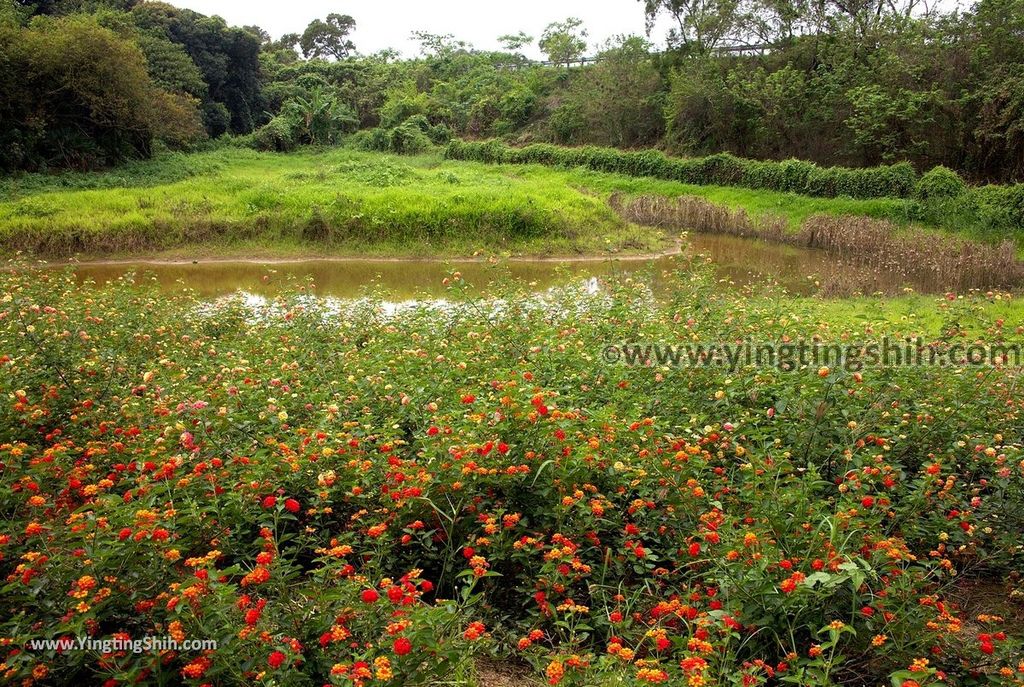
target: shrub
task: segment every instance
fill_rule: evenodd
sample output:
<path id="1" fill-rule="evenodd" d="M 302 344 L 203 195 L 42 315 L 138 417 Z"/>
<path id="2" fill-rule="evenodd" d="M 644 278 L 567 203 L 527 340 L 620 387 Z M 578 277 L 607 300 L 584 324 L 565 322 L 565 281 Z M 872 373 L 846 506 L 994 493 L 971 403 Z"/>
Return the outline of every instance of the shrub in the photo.
<path id="1" fill-rule="evenodd" d="M 570 167 L 583 166 L 593 170 L 612 173 L 626 173 L 622 152 L 609 148 L 588 146 L 580 149 L 568 149 L 559 152 L 564 165 Z"/>
<path id="2" fill-rule="evenodd" d="M 727 153 L 720 153 L 703 158 L 697 159 L 696 171 L 700 180 L 695 183 L 730 186 L 737 185 L 742 180 L 744 173 L 744 167 L 747 161 L 735 157 Z"/>
<path id="3" fill-rule="evenodd" d="M 446 124 L 432 125 L 425 115 L 420 114 L 413 116 L 394 129 L 407 125 L 418 128 L 422 132 L 429 138 L 431 143 L 439 145 L 447 144 L 452 138 L 451 130 Z"/>
<path id="4" fill-rule="evenodd" d="M 410 154 L 420 153 L 430 148 L 432 144 L 431 140 L 423 130 L 415 121 L 409 120 L 399 126 L 391 129 L 388 135 L 388 147 L 393 153 Z"/>
<path id="5" fill-rule="evenodd" d="M 380 127 L 358 132 L 349 139 L 349 145 L 358 149 L 382 152 L 391 152 L 401 154 L 414 154 L 423 152 L 431 147 L 433 142 L 415 117 L 394 128 L 384 128 Z"/>
<path id="6" fill-rule="evenodd" d="M 578 141 L 582 136 L 586 126 L 586 121 L 580 108 L 573 104 L 564 104 L 553 111 L 548 121 L 555 140 L 561 143 L 573 143 Z"/>
<path id="7" fill-rule="evenodd" d="M 612 148 L 589 147 L 575 148 L 536 144 L 521 148 L 509 147 L 497 140 L 482 142 L 463 142 L 450 146 L 446 152 L 447 158 L 494 163 L 530 163 L 569 167 L 583 166 L 591 170 L 635 176 L 647 176 L 700 185 L 736 186 L 825 197 L 846 196 L 859 199 L 882 198 L 908 198 L 913 195 L 917 178 L 916 172 L 909 163 L 861 169 L 836 167 L 820 168 L 810 162 L 794 160 L 780 162 L 748 160 L 724 153 L 697 158 L 669 158 L 659 151 L 624 151 Z"/>
<path id="8" fill-rule="evenodd" d="M 385 128 L 393 128 L 398 126 L 409 119 L 418 115 L 424 116 L 430 111 L 428 94 L 392 93 L 382 107 L 380 113 L 381 126 Z"/>
<path id="9" fill-rule="evenodd" d="M 153 132 L 159 142 L 173 149 L 186 149 L 205 140 L 207 136 L 197 112 L 197 102 L 193 97 L 165 91 L 154 91 L 153 102 L 162 115 L 154 120 Z"/>
<path id="10" fill-rule="evenodd" d="M 514 130 L 526 124 L 535 111 L 536 105 L 536 96 L 530 89 L 523 87 L 518 87 L 504 94 L 498 102 L 498 110 L 500 114 L 500 122 L 510 130 Z"/>
<path id="11" fill-rule="evenodd" d="M 383 137 L 386 133 L 386 129 L 378 128 L 364 129 L 357 132 L 348 137 L 345 141 L 346 146 L 354 149 L 368 151 L 383 151 Z"/>
<path id="12" fill-rule="evenodd" d="M 917 172 L 909 162 L 904 161 L 881 169 L 886 181 L 885 193 L 866 197 L 889 197 L 906 198 L 912 196 L 918 177 Z"/>
<path id="13" fill-rule="evenodd" d="M 768 161 L 753 161 L 746 165 L 741 185 L 745 187 L 760 189 L 781 189 L 785 184 L 784 170 L 782 165 Z M 805 177 L 803 185 L 807 183 Z"/>
<path id="14" fill-rule="evenodd" d="M 917 198 L 924 200 L 939 200 L 956 198 L 964 194 L 967 190 L 966 182 L 955 172 L 941 165 L 932 169 L 920 178 L 915 187 L 915 194 Z"/>
<path id="15" fill-rule="evenodd" d="M 801 193 L 807 188 L 808 179 L 811 173 L 816 167 L 815 163 L 793 159 L 782 162 L 778 166 L 780 173 L 780 186 L 778 190 Z"/>
<path id="16" fill-rule="evenodd" d="M 678 338 L 682 322 L 697 321 L 708 340 L 818 341 L 830 347 L 862 337 L 865 324 L 847 315 L 779 318 L 780 298 L 722 289 L 698 269 L 679 269 L 669 304 L 651 299 L 647 280 L 610 276 L 600 295 L 577 288 L 552 289 L 536 300 L 510 280 L 477 292 L 454 273 L 445 307 L 419 302 L 389 317 L 378 295 L 344 309 L 312 296 L 301 281 L 262 307 L 236 297 L 211 303 L 193 291 L 158 291 L 153 279 L 84 288 L 72 272 L 0 271 L 0 292 L 18 294 L 17 316 L 0 319 L 0 378 L 1 552 L 4 589 L 5 684 L 112 684 L 159 669 L 163 684 L 470 685 L 473 655 L 485 653 L 530 662 L 554 685 L 904 685 L 1008 686 L 1021 658 L 1018 623 L 988 613 L 1012 605 L 994 591 L 1021 569 L 1024 489 L 1016 369 L 995 365 L 978 375 L 902 364 L 882 371 L 854 355 L 832 368 L 776 370 L 774 364 L 656 376 L 650 366 L 623 367 L 609 380 L 607 359 L 578 353 L 608 341 Z M 99 641 L 154 636 L 221 641 L 218 649 L 174 652 L 23 651 L 20 647 L 84 633 Z M 961 321 L 983 343 L 1003 341 L 991 299 L 970 294 L 929 310 L 928 338 Z M 660 198 L 635 210 L 682 221 L 749 225 L 749 219 L 690 199 L 671 207 Z M 947 408 L 957 398 L 956 422 L 925 422 L 923 414 Z M 545 228 L 546 222 L 510 208 L 506 222 Z M 878 335 L 905 336 L 907 323 L 880 319 Z M 824 238 L 845 241 L 848 231 L 824 217 Z M 478 335 L 481 311 L 497 336 Z M 654 409 L 685 408 L 690 422 Z M 313 213 L 315 236 L 332 218 Z M 798 357 L 781 352 L 784 369 Z"/>
<path id="17" fill-rule="evenodd" d="M 837 197 L 842 196 L 862 199 L 887 197 L 906 198 L 912 194 L 917 175 L 909 163 L 899 163 L 892 166 L 883 166 L 872 168 L 849 168 L 837 167 L 821 168 L 815 167 L 809 172 L 805 193 L 812 196 L 829 197 Z"/>
<path id="18" fill-rule="evenodd" d="M 661 151 L 647 150 L 627 153 L 623 156 L 624 168 L 621 172 L 634 176 L 662 177 L 668 173 L 668 159 Z"/>
<path id="19" fill-rule="evenodd" d="M 521 149 L 512 149 L 511 154 L 512 161 L 520 161 L 524 162 L 548 165 L 555 165 L 559 163 L 561 149 L 555 146 L 547 144 L 534 144 Z"/>
<path id="20" fill-rule="evenodd" d="M 254 148 L 264 151 L 287 152 L 294 150 L 297 146 L 296 129 L 292 120 L 284 116 L 278 116 L 252 134 L 251 142 Z"/>
<path id="21" fill-rule="evenodd" d="M 985 229 L 1001 232 L 1020 232 L 1024 226 L 1024 183 L 1011 186 L 1001 186 L 989 185 L 972 190 L 958 199 L 959 204 L 966 205 L 968 210 L 977 216 Z"/>

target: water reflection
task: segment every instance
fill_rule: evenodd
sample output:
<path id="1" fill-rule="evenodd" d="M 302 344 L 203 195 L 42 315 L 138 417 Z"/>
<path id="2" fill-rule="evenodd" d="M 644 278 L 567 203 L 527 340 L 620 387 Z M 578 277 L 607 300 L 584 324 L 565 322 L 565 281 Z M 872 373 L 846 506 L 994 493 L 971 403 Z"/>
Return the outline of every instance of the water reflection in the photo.
<path id="1" fill-rule="evenodd" d="M 170 290 L 190 288 L 205 296 L 218 296 L 240 291 L 266 296 L 276 295 L 286 284 L 294 284 L 295 280 L 313 279 L 318 295 L 342 298 L 358 297 L 369 286 L 379 286 L 396 300 L 449 295 L 443 281 L 452 271 L 459 271 L 465 281 L 480 287 L 496 279 L 513 279 L 534 285 L 540 290 L 582 278 L 599 277 L 632 272 L 645 266 L 644 262 L 585 262 L 565 263 L 546 261 L 511 261 L 493 265 L 477 261 L 451 261 L 312 260 L 303 262 L 269 264 L 256 262 L 212 262 L 193 264 L 145 264 L 81 265 L 75 270 L 81 280 L 90 279 L 100 284 L 117 279 L 129 271 L 154 274 L 162 287 Z"/>
<path id="2" fill-rule="evenodd" d="M 369 286 L 379 286 L 397 300 L 448 295 L 442 281 L 452 270 L 458 270 L 467 282 L 481 287 L 495 280 L 515 279 L 530 284 L 538 291 L 585 278 L 599 278 L 643 272 L 652 278 L 656 290 L 666 275 L 688 264 L 685 257 L 670 256 L 647 260 L 547 261 L 507 260 L 496 266 L 481 261 L 375 260 L 314 260 L 274 263 L 231 261 L 188 262 L 169 264 L 82 264 L 75 269 L 79 278 L 101 284 L 122 277 L 126 272 L 153 273 L 165 289 L 193 288 L 202 295 L 212 297 L 242 291 L 271 297 L 295 279 L 312 278 L 319 295 L 343 298 L 357 297 Z M 772 244 L 757 240 L 719 235 L 691 234 L 686 251 L 691 255 L 707 255 L 719 279 L 740 287 L 754 284 L 775 283 L 794 293 L 822 292 L 828 295 L 846 295 L 854 291 L 895 293 L 907 285 L 919 291 L 940 292 L 947 288 L 942 284 L 910 280 L 905 276 L 842 264 L 818 251 Z"/>

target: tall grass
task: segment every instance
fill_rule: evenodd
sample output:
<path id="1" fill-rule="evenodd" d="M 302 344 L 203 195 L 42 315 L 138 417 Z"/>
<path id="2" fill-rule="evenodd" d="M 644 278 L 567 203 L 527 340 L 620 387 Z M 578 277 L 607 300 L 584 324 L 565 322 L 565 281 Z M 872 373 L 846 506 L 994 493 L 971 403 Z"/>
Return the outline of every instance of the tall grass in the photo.
<path id="1" fill-rule="evenodd" d="M 1014 286 L 1024 283 L 1024 264 L 1017 259 L 1018 246 L 1012 241 L 1006 240 L 996 245 L 947 236 L 943 237 L 912 229 L 898 231 L 888 222 L 866 218 L 817 216 L 809 219 L 795 238 L 808 247 L 819 249 L 853 264 L 915 277 L 937 279 L 956 288 L 990 288 Z"/>
<path id="2" fill-rule="evenodd" d="M 310 250 L 421 254 L 425 252 L 471 253 L 478 249 L 573 253 L 637 245 L 647 250 L 657 247 L 658 237 L 631 229 L 599 197 L 583 192 L 563 180 L 539 183 L 480 165 L 440 164 L 437 157 L 402 158 L 338 149 L 326 151 L 309 150 L 287 155 L 230 150 L 166 158 L 167 170 L 155 162 L 93 175 L 30 176 L 7 182 L 0 205 L 0 241 L 5 252 L 22 251 L 45 256 L 158 251 L 182 246 L 256 244 L 274 247 L 305 247 Z"/>
<path id="3" fill-rule="evenodd" d="M 609 198 L 609 205 L 629 221 L 646 226 L 654 226 L 669 229 L 680 229 L 750 238 L 759 238 L 783 243 L 789 240 L 788 222 L 783 216 L 767 215 L 754 218 L 744 209 L 730 209 L 698 197 L 684 196 L 673 198 L 658 196 L 644 196 L 628 199 L 622 194 L 616 193 Z"/>

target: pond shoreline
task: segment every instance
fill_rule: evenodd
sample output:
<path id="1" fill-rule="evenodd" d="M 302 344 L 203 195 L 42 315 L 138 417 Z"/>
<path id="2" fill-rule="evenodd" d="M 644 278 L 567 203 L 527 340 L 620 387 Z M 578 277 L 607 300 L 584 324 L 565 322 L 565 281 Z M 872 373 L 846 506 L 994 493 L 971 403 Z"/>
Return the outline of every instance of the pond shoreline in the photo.
<path id="1" fill-rule="evenodd" d="M 292 265 L 313 262 L 338 263 L 403 263 L 407 262 L 444 264 L 451 263 L 482 264 L 490 261 L 507 262 L 517 262 L 578 263 L 616 261 L 641 262 L 682 255 L 687 244 L 684 238 L 680 237 L 666 250 L 655 252 L 588 255 L 522 255 L 502 256 L 490 255 L 468 256 L 439 256 L 435 255 L 415 256 L 336 255 L 316 253 L 285 257 L 271 253 L 264 257 L 243 254 L 236 257 L 229 255 L 213 257 L 179 258 L 141 257 L 50 261 L 40 260 L 32 264 L 45 268 L 72 267 L 85 266 L 89 267 L 146 265 L 175 267 L 231 263 L 239 263 L 259 265 Z"/>

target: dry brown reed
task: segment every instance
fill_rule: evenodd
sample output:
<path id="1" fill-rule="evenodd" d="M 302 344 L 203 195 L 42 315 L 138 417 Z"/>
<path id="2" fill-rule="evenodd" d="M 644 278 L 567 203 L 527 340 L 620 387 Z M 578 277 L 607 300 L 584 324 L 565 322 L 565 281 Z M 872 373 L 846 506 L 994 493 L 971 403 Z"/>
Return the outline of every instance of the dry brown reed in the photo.
<path id="1" fill-rule="evenodd" d="M 912 228 L 901 228 L 887 221 L 861 217 L 816 215 L 804 222 L 797 236 L 800 245 L 821 250 L 846 262 L 874 270 L 901 274 L 931 283 L 941 283 L 956 289 L 1008 287 L 1024 282 L 1024 264 L 1017 259 L 1017 245 L 1011 241 L 989 244 L 935 234 Z"/>
<path id="2" fill-rule="evenodd" d="M 710 202 L 700 197 L 684 196 L 669 198 L 658 196 L 641 196 L 627 199 L 622 194 L 613 194 L 609 200 L 610 206 L 628 221 L 641 225 L 672 229 L 682 229 L 705 233 L 722 234 L 782 242 L 787 234 L 787 224 L 785 219 L 776 217 L 761 218 L 755 223 L 744 209 L 733 210 Z"/>
<path id="3" fill-rule="evenodd" d="M 1017 245 L 1010 240 L 995 245 L 931 233 L 915 228 L 905 228 L 888 221 L 856 216 L 815 215 L 807 219 L 797 231 L 789 231 L 785 218 L 773 216 L 751 218 L 744 210 L 732 210 L 693 196 L 670 198 L 655 196 L 626 197 L 616 193 L 610 199 L 611 206 L 626 220 L 638 224 L 663 228 L 755 238 L 771 242 L 821 250 L 838 261 L 878 274 L 895 274 L 917 282 L 944 289 L 981 289 L 1016 286 L 1024 282 L 1024 264 L 1017 259 Z"/>

